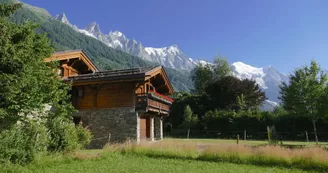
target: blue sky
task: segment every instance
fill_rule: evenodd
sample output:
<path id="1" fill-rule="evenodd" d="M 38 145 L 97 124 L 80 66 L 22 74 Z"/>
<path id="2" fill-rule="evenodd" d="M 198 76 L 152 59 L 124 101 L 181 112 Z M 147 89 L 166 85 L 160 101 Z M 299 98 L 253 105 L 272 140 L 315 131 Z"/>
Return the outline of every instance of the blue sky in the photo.
<path id="1" fill-rule="evenodd" d="M 53 15 L 64 12 L 72 24 L 76 24 L 79 28 L 83 28 L 93 21 L 98 23 L 103 33 L 116 30 L 123 32 L 128 38 L 132 38 L 142 42 L 144 46 L 161 47 L 177 44 L 180 49 L 187 55 L 193 58 L 198 58 L 211 61 L 215 55 L 226 57 L 229 62 L 241 61 L 256 67 L 263 67 L 271 65 L 282 72 L 289 73 L 295 68 L 307 64 L 313 59 L 317 60 L 323 67 L 328 70 L 328 1 L 324 0 L 201 0 L 102 0 L 22 0 L 23 2 L 46 9 Z"/>

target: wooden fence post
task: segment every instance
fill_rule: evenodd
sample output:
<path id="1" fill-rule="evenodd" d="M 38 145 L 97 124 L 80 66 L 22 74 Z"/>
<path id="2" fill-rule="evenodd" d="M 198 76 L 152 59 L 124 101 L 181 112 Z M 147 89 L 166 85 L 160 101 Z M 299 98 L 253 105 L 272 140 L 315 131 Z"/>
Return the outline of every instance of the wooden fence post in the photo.
<path id="1" fill-rule="evenodd" d="M 108 138 L 108 145 L 110 143 L 111 133 L 109 133 Z"/>
<path id="2" fill-rule="evenodd" d="M 245 129 L 244 131 L 244 138 L 245 142 L 247 137 L 246 136 L 247 134 Z"/>
<path id="3" fill-rule="evenodd" d="M 308 133 L 309 132 L 305 131 L 306 139 L 307 142 L 309 142 Z"/>
<path id="4" fill-rule="evenodd" d="M 239 133 L 237 136 L 237 146 L 239 143 Z"/>
<path id="5" fill-rule="evenodd" d="M 189 139 L 190 129 L 188 129 L 187 135 L 187 139 Z"/>

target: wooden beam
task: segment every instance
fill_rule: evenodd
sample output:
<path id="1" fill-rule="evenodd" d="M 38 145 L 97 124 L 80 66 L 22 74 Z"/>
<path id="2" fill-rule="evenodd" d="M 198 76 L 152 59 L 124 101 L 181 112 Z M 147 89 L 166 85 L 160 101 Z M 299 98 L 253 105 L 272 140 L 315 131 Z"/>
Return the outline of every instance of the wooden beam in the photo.
<path id="1" fill-rule="evenodd" d="M 59 61 L 63 60 L 76 59 L 74 58 L 81 60 L 94 72 L 99 70 L 85 54 L 81 51 L 73 51 L 75 52 L 70 52 L 56 53 L 51 56 L 52 57 L 46 58 L 45 57 L 44 62 Z"/>
<path id="2" fill-rule="evenodd" d="M 164 70 L 163 67 L 159 66 L 160 67 L 155 68 L 152 70 L 147 72 L 146 75 L 150 75 L 146 78 L 146 80 L 156 77 L 157 75 L 161 76 L 167 85 L 169 94 L 173 94 L 174 91 L 172 86 L 169 80 L 167 75 Z"/>

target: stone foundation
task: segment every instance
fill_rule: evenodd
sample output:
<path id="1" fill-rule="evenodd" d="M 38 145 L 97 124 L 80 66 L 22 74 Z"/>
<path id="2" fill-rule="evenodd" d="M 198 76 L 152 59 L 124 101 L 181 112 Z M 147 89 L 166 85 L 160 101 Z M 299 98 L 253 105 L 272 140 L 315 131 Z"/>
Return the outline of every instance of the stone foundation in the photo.
<path id="1" fill-rule="evenodd" d="M 162 140 L 163 138 L 163 122 L 161 118 L 162 117 L 156 116 L 154 119 L 154 126 L 155 130 L 154 128 L 155 138 L 157 140 Z"/>
<path id="2" fill-rule="evenodd" d="M 90 144 L 88 148 L 101 148 L 109 142 L 111 143 L 122 142 L 129 140 L 135 141 L 139 142 L 140 138 L 140 119 L 138 116 L 138 114 L 133 107 L 128 107 L 126 108 L 100 109 L 88 110 L 81 110 L 76 113 L 75 116 L 80 117 L 82 121 L 84 126 L 88 126 L 88 129 L 93 133 L 93 139 Z"/>

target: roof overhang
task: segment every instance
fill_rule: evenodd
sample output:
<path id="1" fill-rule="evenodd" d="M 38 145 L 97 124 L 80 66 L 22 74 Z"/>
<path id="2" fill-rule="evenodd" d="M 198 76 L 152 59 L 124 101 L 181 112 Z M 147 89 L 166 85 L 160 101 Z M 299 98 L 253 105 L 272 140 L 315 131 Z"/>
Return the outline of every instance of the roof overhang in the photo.
<path id="1" fill-rule="evenodd" d="M 145 78 L 143 74 L 137 74 L 139 75 L 119 76 L 103 77 L 99 77 L 95 75 L 89 75 L 89 77 L 85 75 L 73 77 L 69 77 L 64 79 L 65 82 L 71 82 L 73 86 L 91 85 L 98 84 L 112 83 L 127 82 L 140 82 L 144 81 L 144 77 Z M 97 77 L 92 77 L 95 76 Z"/>
<path id="2" fill-rule="evenodd" d="M 82 50 L 74 50 L 72 51 L 68 51 L 58 52 L 54 53 L 51 57 L 47 58 L 44 59 L 44 62 L 50 62 L 55 61 L 68 60 L 78 58 L 84 62 L 88 67 L 91 71 L 96 72 L 100 71 L 99 70 L 97 66 L 92 62 Z"/>
<path id="3" fill-rule="evenodd" d="M 158 66 L 150 70 L 145 73 L 145 80 L 147 80 L 159 74 L 163 77 L 165 84 L 166 87 L 168 88 L 169 94 L 173 94 L 174 92 L 174 90 L 171 84 L 171 82 L 170 82 L 166 72 L 163 66 Z"/>

